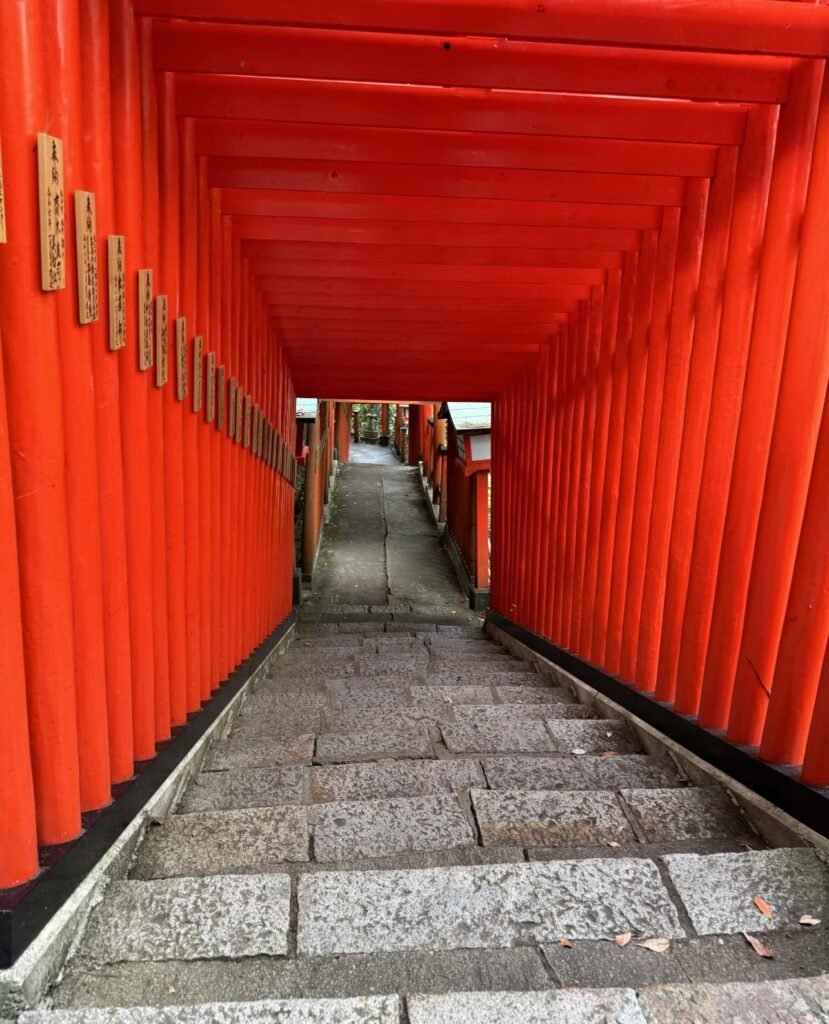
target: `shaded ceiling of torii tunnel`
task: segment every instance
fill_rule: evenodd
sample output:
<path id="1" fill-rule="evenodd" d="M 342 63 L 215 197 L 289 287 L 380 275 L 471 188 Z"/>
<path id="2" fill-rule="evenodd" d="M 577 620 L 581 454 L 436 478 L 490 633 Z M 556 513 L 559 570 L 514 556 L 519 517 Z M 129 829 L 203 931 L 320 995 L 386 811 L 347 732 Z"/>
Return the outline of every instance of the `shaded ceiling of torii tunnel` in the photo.
<path id="1" fill-rule="evenodd" d="M 195 153 L 209 158 L 209 184 L 222 192 L 222 207 L 269 303 L 274 329 L 285 346 L 298 394 L 461 399 L 493 397 L 604 288 L 608 270 L 618 269 L 662 223 L 663 209 L 683 206 L 690 180 L 712 177 L 722 154 L 742 144 L 753 109 L 786 102 L 792 71 L 801 58 L 829 53 L 829 10 L 793 0 L 664 0 L 564 0 L 543 4 L 512 0 L 436 2 L 429 0 L 331 0 L 303 5 L 284 0 L 135 0 L 137 14 L 150 17 L 156 72 L 173 76 L 177 114 L 192 121 Z"/>

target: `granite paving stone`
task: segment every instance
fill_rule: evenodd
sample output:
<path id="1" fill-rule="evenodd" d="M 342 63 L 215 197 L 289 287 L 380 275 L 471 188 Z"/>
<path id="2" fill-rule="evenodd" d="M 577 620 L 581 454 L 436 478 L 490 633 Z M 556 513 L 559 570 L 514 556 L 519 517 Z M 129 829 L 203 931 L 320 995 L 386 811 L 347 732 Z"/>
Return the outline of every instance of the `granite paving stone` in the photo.
<path id="1" fill-rule="evenodd" d="M 551 686 L 547 688 L 514 686 L 497 686 L 495 690 L 500 702 L 511 704 L 540 704 L 575 703 L 575 698 L 569 689 Z"/>
<path id="2" fill-rule="evenodd" d="M 591 860 L 453 868 L 440 870 L 321 873 L 303 876 L 299 881 L 298 949 L 301 956 L 415 949 L 492 948 L 579 938 L 610 938 L 625 931 L 670 938 L 684 935 L 673 905 L 654 864 L 643 859 Z"/>
<path id="3" fill-rule="evenodd" d="M 613 841 L 620 844 L 635 843 L 636 838 L 616 796 L 608 791 L 572 792 L 471 789 L 473 805 L 484 845 L 559 846 L 599 845 Z"/>
<path id="4" fill-rule="evenodd" d="M 551 758 L 487 757 L 482 762 L 489 786 L 494 789 L 560 790 L 587 790 L 633 788 L 669 788 L 683 785 L 677 767 L 669 758 L 661 756 L 629 755 L 606 757 L 586 755 L 576 759 L 571 757 Z"/>
<path id="5" fill-rule="evenodd" d="M 639 994 L 646 1024 L 825 1024 L 829 1019 L 829 973 L 821 977 L 745 983 L 678 985 L 646 988 Z"/>
<path id="6" fill-rule="evenodd" d="M 726 836 L 750 836 L 752 830 L 725 791 L 715 786 L 710 787 L 661 790 L 622 790 L 622 795 L 648 842 Z"/>
<path id="7" fill-rule="evenodd" d="M 547 729 L 553 740 L 553 749 L 566 754 L 578 750 L 590 753 L 613 751 L 621 753 L 632 753 L 641 750 L 641 745 L 626 722 L 606 720 L 596 721 L 566 721 L 549 719 L 547 723 Z"/>
<path id="8" fill-rule="evenodd" d="M 412 700 L 415 706 L 430 707 L 446 704 L 453 705 L 467 705 L 472 704 L 480 706 L 493 704 L 494 700 L 492 687 L 478 686 L 447 686 L 439 689 L 422 687 L 412 689 Z"/>
<path id="9" fill-rule="evenodd" d="M 305 808 L 297 806 L 276 807 L 204 812 L 170 816 L 149 827 L 130 876 L 134 878 L 145 879 L 178 876 L 191 876 L 250 871 L 264 872 L 278 869 L 285 861 L 307 861 L 309 856 L 309 833 Z"/>
<path id="10" fill-rule="evenodd" d="M 616 989 L 594 990 L 584 989 L 553 992 L 507 992 L 489 993 L 455 992 L 444 995 L 413 995 L 406 998 L 410 1024 L 646 1024 L 632 989 Z"/>
<path id="11" fill-rule="evenodd" d="M 433 666 L 422 681 L 429 686 L 462 685 L 506 686 L 550 688 L 549 680 L 539 674 L 531 672 L 507 672 L 476 666 L 460 666 L 451 670 L 436 670 Z"/>
<path id="12" fill-rule="evenodd" d="M 254 736 L 246 735 L 236 735 L 226 740 L 219 740 L 211 746 L 206 759 L 205 768 L 210 771 L 298 764 L 310 764 L 313 756 L 314 746 L 314 738 L 312 734 L 300 735 L 290 739 L 271 739 L 266 733 Z"/>
<path id="13" fill-rule="evenodd" d="M 434 793 L 456 793 L 475 785 L 480 785 L 482 780 L 477 762 L 473 760 L 454 759 L 442 761 L 424 761 L 410 760 L 388 764 L 351 764 L 328 767 L 313 767 L 310 773 L 310 794 L 313 802 L 340 801 L 360 801 L 407 796 L 422 796 Z"/>
<path id="14" fill-rule="evenodd" d="M 798 924 L 801 916 L 808 915 L 825 921 L 829 912 L 829 872 L 813 851 L 805 848 L 783 849 L 706 855 L 680 854 L 664 856 L 663 861 L 697 932 L 703 934 L 768 931 Z M 754 905 L 754 898 L 758 896 L 765 900 L 773 914 L 770 920 Z"/>
<path id="15" fill-rule="evenodd" d="M 309 814 L 314 828 L 314 853 L 316 861 L 325 862 L 349 859 L 381 857 L 408 851 L 436 850 L 475 844 L 476 836 L 456 797 L 447 793 L 428 796 L 386 799 L 360 802 L 333 802 L 316 805 Z"/>
<path id="16" fill-rule="evenodd" d="M 552 718 L 583 719 L 586 712 L 580 705 L 574 704 L 551 705 L 547 704 L 509 704 L 507 705 L 467 706 L 458 709 L 455 716 L 458 723 L 466 724 L 476 722 L 511 725 L 515 723 L 521 723 L 531 720 L 542 721 Z"/>
<path id="17" fill-rule="evenodd" d="M 523 719 L 516 721 L 466 721 L 458 724 L 442 725 L 441 730 L 444 740 L 449 751 L 463 753 L 496 753 L 513 751 L 518 753 L 549 752 L 555 749 L 543 722 Z"/>
<path id="18" fill-rule="evenodd" d="M 395 688 L 384 688 L 378 691 L 362 691 L 356 696 L 342 696 L 338 694 L 331 694 L 331 707 L 333 711 L 345 714 L 369 714 L 373 711 L 382 711 L 398 709 L 410 709 L 415 706 L 410 687 L 399 687 Z"/>
<path id="19" fill-rule="evenodd" d="M 121 882 L 114 883 L 95 912 L 88 936 L 86 952 L 93 961 L 110 962 L 156 959 L 189 959 L 286 954 L 290 912 L 291 882 L 287 874 L 256 875 L 252 874 Z"/>
<path id="20" fill-rule="evenodd" d="M 23 1024 L 399 1024 L 400 1005 L 398 997 L 389 995 L 348 999 L 314 1000 L 267 1000 L 260 1002 L 216 1002 L 191 1006 L 143 1007 L 49 1011 L 36 1011 L 25 1014 L 20 1018 Z"/>
<path id="21" fill-rule="evenodd" d="M 342 733 L 325 733 L 318 736 L 314 757 L 315 763 L 321 764 L 376 760 L 382 758 L 428 758 L 434 756 L 430 735 L 425 726 L 377 729 L 373 731 Z"/>
<path id="22" fill-rule="evenodd" d="M 374 732 L 403 728 L 416 728 L 423 725 L 427 727 L 442 720 L 452 720 L 454 710 L 447 704 L 440 705 L 436 704 L 429 708 L 421 707 L 380 708 L 369 711 L 348 712 L 339 709 L 328 714 L 324 720 L 324 733 Z"/>
<path id="23" fill-rule="evenodd" d="M 451 655 L 440 653 L 432 658 L 430 668 L 436 673 L 450 673 L 454 671 L 471 671 L 490 672 L 500 674 L 535 674 L 532 666 L 526 662 L 515 660 L 506 655 Z"/>
<path id="24" fill-rule="evenodd" d="M 290 740 L 303 735 L 319 731 L 321 719 L 319 711 L 300 710 L 295 712 L 286 711 L 284 706 L 272 709 L 252 708 L 242 712 L 234 723 L 230 735 L 232 737 L 270 738 L 276 740 Z"/>
<path id="25" fill-rule="evenodd" d="M 178 814 L 215 810 L 228 810 L 238 808 L 278 806 L 289 804 L 302 804 L 304 800 L 304 770 L 300 765 L 283 768 L 262 768 L 240 769 L 223 772 L 204 772 L 196 776 L 189 785 L 177 809 Z"/>
<path id="26" fill-rule="evenodd" d="M 403 654 L 391 654 L 384 652 L 368 656 L 360 656 L 357 660 L 359 676 L 378 676 L 395 675 L 399 673 L 417 673 L 425 671 L 429 663 L 428 653 L 424 646 L 422 653 L 413 651 Z"/>

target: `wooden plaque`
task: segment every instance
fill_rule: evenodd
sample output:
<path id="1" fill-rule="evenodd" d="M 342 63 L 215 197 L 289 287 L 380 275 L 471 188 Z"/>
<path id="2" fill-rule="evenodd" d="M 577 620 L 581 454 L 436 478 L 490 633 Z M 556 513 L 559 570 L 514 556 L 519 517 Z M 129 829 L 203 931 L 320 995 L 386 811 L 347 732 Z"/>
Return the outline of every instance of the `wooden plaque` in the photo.
<path id="1" fill-rule="evenodd" d="M 124 236 L 109 236 L 107 243 L 108 267 L 109 347 L 113 352 L 126 346 L 126 283 L 125 240 Z"/>
<path id="2" fill-rule="evenodd" d="M 156 344 L 155 365 L 156 369 L 155 382 L 158 387 L 164 386 L 168 380 L 168 300 L 166 295 L 158 295 L 155 301 L 155 338 Z"/>
<path id="3" fill-rule="evenodd" d="M 88 324 L 99 320 L 98 258 L 96 225 L 95 196 L 92 192 L 76 191 L 74 196 L 75 212 L 76 250 L 78 293 L 78 316 L 81 324 Z"/>
<path id="4" fill-rule="evenodd" d="M 265 439 L 265 418 L 261 408 L 260 411 L 258 429 L 257 451 L 260 457 L 262 457 L 264 453 Z"/>
<path id="5" fill-rule="evenodd" d="M 216 406 L 216 357 L 214 352 L 209 352 L 205 358 L 205 385 L 206 389 L 205 408 L 205 419 L 207 423 L 211 423 L 215 420 Z"/>
<path id="6" fill-rule="evenodd" d="M 5 196 L 3 182 L 2 155 L 2 148 L 0 145 L 0 244 L 7 242 L 6 213 L 5 215 Z"/>
<path id="7" fill-rule="evenodd" d="M 220 431 L 224 429 L 225 417 L 225 377 L 226 373 L 224 365 L 218 367 L 217 371 L 216 394 L 217 399 L 216 410 L 216 428 Z"/>
<path id="8" fill-rule="evenodd" d="M 187 397 L 188 383 L 187 356 L 187 336 L 186 317 L 182 316 L 177 318 L 175 322 L 176 344 L 176 399 L 182 401 Z"/>
<path id="9" fill-rule="evenodd" d="M 235 378 L 230 378 L 228 393 L 228 436 L 235 441 L 236 433 L 236 408 L 237 410 L 236 395 L 237 390 Z"/>
<path id="10" fill-rule="evenodd" d="M 37 137 L 37 149 L 41 254 L 41 286 L 44 291 L 54 291 L 65 287 L 66 267 L 65 238 L 65 222 L 66 218 L 64 189 L 63 144 L 61 139 L 40 132 Z"/>
<path id="11" fill-rule="evenodd" d="M 250 448 L 251 442 L 252 414 L 252 399 L 249 394 L 245 396 L 244 413 L 244 432 L 243 445 L 245 449 Z"/>
<path id="12" fill-rule="evenodd" d="M 153 273 L 151 269 L 143 269 L 138 271 L 138 318 L 139 344 L 138 348 L 139 366 L 139 371 L 145 371 L 153 367 L 154 329 Z"/>
<path id="13" fill-rule="evenodd" d="M 202 407 L 204 367 L 203 344 L 203 336 L 196 336 L 194 339 L 193 354 L 193 386 L 192 390 L 193 406 L 193 412 L 199 412 Z"/>
<path id="14" fill-rule="evenodd" d="M 259 413 L 258 406 L 254 404 L 251 411 L 251 451 L 254 456 L 258 456 L 258 421 Z"/>
<path id="15" fill-rule="evenodd" d="M 241 386 L 237 386 L 236 401 L 235 439 L 237 443 L 241 443 L 243 439 L 243 422 L 244 414 L 243 410 L 244 396 L 244 392 Z"/>

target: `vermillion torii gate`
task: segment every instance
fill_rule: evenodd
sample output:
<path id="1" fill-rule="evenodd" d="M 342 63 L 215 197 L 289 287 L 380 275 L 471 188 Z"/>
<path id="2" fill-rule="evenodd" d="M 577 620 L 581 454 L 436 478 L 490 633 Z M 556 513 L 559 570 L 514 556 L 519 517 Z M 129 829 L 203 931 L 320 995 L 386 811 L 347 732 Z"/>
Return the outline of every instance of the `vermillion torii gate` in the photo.
<path id="1" fill-rule="evenodd" d="M 37 848 L 76 837 L 83 812 L 96 810 L 291 610 L 292 434 L 294 396 L 494 400 L 493 608 L 578 654 L 777 763 L 801 765 L 805 782 L 829 785 L 829 674 L 824 661 L 829 620 L 829 425 L 826 421 L 829 212 L 829 10 L 793 0 L 553 0 L 547 4 L 355 0 L 298 5 L 281 0 L 8 0 L 0 4 L 0 131 L 4 186 L 0 222 L 0 332 L 3 354 L 0 537 L 6 585 L 0 600 L 0 670 L 6 726 L 0 752 L 0 887 L 19 884 L 37 871 Z M 85 229 L 88 205 L 78 191 L 94 193 L 96 222 Z"/>

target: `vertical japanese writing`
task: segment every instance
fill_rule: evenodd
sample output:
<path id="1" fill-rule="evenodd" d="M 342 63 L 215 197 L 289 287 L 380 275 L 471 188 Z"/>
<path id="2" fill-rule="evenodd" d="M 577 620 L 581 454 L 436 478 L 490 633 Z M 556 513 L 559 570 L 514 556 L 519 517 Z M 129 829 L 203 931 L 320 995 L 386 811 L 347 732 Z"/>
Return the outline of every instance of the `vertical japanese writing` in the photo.
<path id="1" fill-rule="evenodd" d="M 243 439 L 243 405 L 245 398 L 244 392 L 241 387 L 237 387 L 236 402 L 236 442 L 241 443 Z"/>
<path id="2" fill-rule="evenodd" d="M 236 398 L 236 392 L 237 390 L 235 378 L 230 378 L 229 384 L 228 407 L 228 436 L 235 441 L 236 431 L 236 411 L 237 407 Z"/>
<path id="3" fill-rule="evenodd" d="M 215 420 L 216 399 L 216 358 L 215 353 L 211 352 L 206 355 L 206 380 L 205 419 L 207 423 L 211 423 Z"/>
<path id="4" fill-rule="evenodd" d="M 109 326 L 109 348 L 113 351 L 123 348 L 126 344 L 126 283 L 125 240 L 124 236 L 109 236 L 107 241 L 108 259 Z"/>
<path id="5" fill-rule="evenodd" d="M 138 271 L 138 294 L 139 370 L 144 371 L 150 369 L 153 365 L 154 331 L 153 274 L 152 269 L 143 269 Z"/>
<path id="6" fill-rule="evenodd" d="M 258 405 L 253 404 L 251 411 L 251 451 L 254 456 L 258 456 L 258 436 L 259 414 Z"/>
<path id="7" fill-rule="evenodd" d="M 63 144 L 61 140 L 40 132 L 37 137 L 37 146 L 41 248 L 41 285 L 44 291 L 53 291 L 65 287 L 65 207 L 63 161 Z"/>
<path id="8" fill-rule="evenodd" d="M 203 341 L 203 336 L 197 336 L 194 338 L 193 351 L 193 384 L 192 393 L 193 405 L 192 407 L 194 412 L 199 412 L 202 407 L 203 383 L 204 374 Z"/>
<path id="9" fill-rule="evenodd" d="M 226 373 L 224 365 L 218 367 L 217 372 L 217 397 L 216 420 L 216 428 L 220 431 L 224 429 L 225 419 L 225 379 Z"/>
<path id="10" fill-rule="evenodd" d="M 5 197 L 3 179 L 2 156 L 2 148 L 0 145 L 0 244 L 7 242 L 6 213 L 5 215 Z"/>
<path id="11" fill-rule="evenodd" d="M 164 386 L 168 380 L 168 300 L 166 295 L 158 295 L 155 301 L 155 336 L 156 348 L 155 365 L 156 369 L 155 382 L 158 387 Z"/>
<path id="12" fill-rule="evenodd" d="M 176 396 L 178 401 L 183 401 L 187 395 L 187 332 L 186 317 L 177 317 L 175 322 L 176 342 Z"/>
<path id="13" fill-rule="evenodd" d="M 81 324 L 89 324 L 99 319 L 99 294 L 95 198 L 94 193 L 83 191 L 76 191 L 74 196 L 78 298 L 78 315 Z"/>

